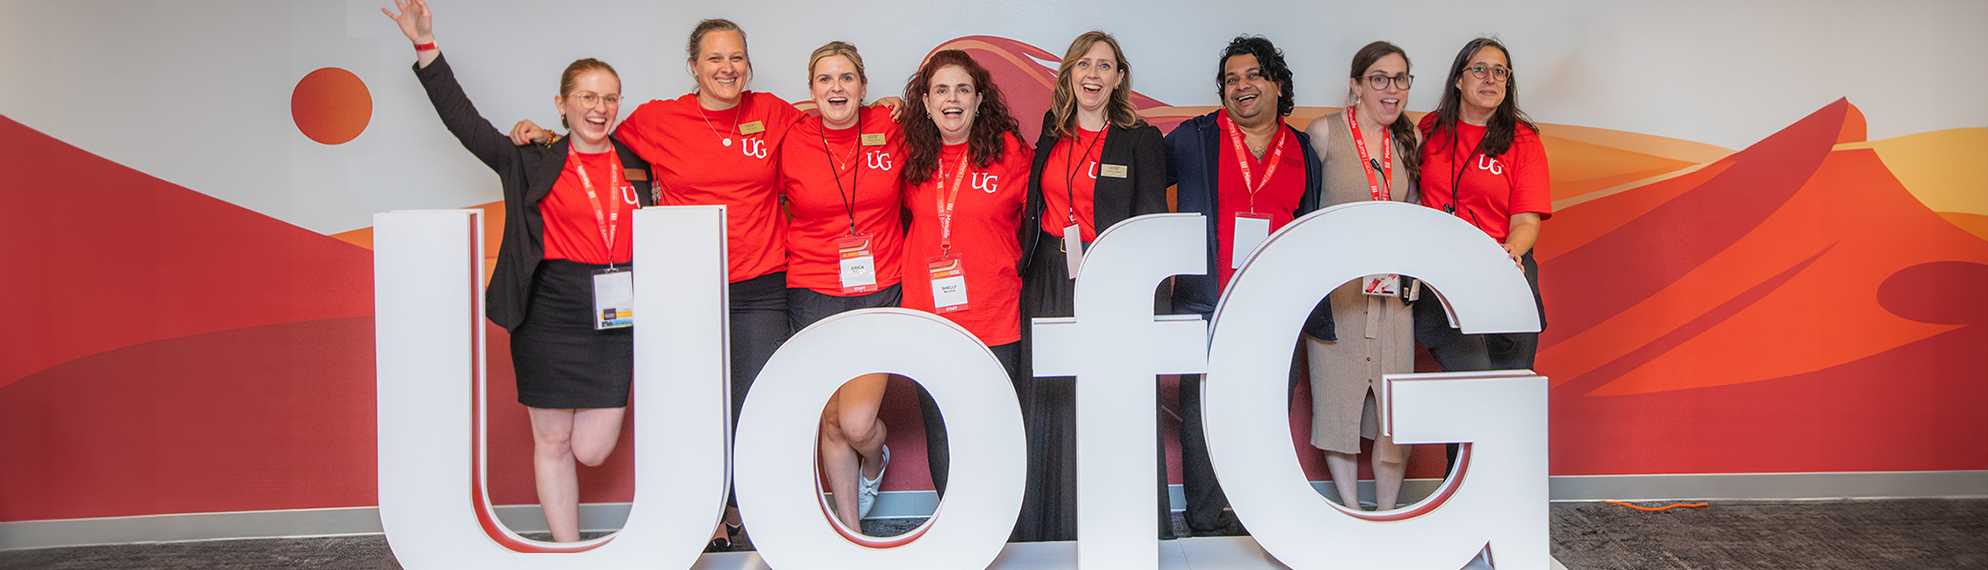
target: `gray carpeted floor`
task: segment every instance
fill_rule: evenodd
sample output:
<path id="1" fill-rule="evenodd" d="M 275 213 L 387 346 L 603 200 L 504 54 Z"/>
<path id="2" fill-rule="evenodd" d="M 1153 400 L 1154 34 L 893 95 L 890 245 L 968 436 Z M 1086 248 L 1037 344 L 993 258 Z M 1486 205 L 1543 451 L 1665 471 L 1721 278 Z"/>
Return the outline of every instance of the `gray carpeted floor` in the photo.
<path id="1" fill-rule="evenodd" d="M 1900 500 L 1774 503 L 1715 503 L 1708 509 L 1646 513 L 1607 504 L 1556 504 L 1551 508 L 1552 554 L 1571 569 L 1644 568 L 1686 568 L 1941 569 L 1988 568 L 1988 500 Z M 92 547 L 0 552 L 0 569 L 181 568 L 396 568 L 382 536 L 302 539 L 222 541 Z M 915 525 L 917 521 L 868 521 L 864 530 L 871 535 L 895 534 Z"/>

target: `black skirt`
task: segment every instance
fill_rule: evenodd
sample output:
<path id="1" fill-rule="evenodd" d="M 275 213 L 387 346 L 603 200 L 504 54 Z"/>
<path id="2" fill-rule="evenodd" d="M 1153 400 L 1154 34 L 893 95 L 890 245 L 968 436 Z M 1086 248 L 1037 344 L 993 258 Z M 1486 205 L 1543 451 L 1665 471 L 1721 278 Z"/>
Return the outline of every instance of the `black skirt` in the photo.
<path id="1" fill-rule="evenodd" d="M 511 349 L 519 402 L 528 407 L 553 409 L 626 407 L 632 378 L 632 328 L 597 330 L 593 329 L 593 270 L 607 267 L 560 260 L 548 260 L 540 263 L 533 281 L 526 318 L 511 334 Z"/>
<path id="2" fill-rule="evenodd" d="M 1074 314 L 1074 282 L 1069 276 L 1065 254 L 1058 249 L 1063 240 L 1044 234 L 1040 237 L 1025 273 L 1021 301 L 1024 338 L 1020 358 L 1022 377 L 1020 398 L 1027 437 L 1028 458 L 1024 502 L 1012 539 L 1023 542 L 1076 540 L 1076 406 L 1075 383 L 1068 378 L 1032 378 L 1032 328 L 1028 320 L 1037 317 L 1066 317 Z"/>

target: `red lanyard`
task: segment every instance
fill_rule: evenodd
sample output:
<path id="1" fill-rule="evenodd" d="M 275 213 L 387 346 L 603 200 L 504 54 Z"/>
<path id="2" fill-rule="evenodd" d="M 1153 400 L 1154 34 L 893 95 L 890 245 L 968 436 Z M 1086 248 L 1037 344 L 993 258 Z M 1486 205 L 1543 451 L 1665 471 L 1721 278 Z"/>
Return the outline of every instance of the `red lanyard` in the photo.
<path id="1" fill-rule="evenodd" d="M 613 250 L 618 229 L 619 209 L 611 206 L 607 214 L 603 214 L 603 208 L 584 165 L 575 146 L 569 144 L 569 163 L 574 165 L 592 208 L 608 259 L 613 260 Z M 610 146 L 609 152 L 611 179 L 611 188 L 616 190 L 616 199 L 622 198 L 620 190 L 624 184 L 622 180 L 622 164 L 616 151 Z"/>
<path id="2" fill-rule="evenodd" d="M 1384 129 L 1383 134 L 1383 151 L 1380 163 L 1374 163 L 1365 144 L 1356 116 L 1356 106 L 1347 106 L 1344 116 L 1360 162 L 1360 167 L 1369 182 L 1371 198 L 1378 201 L 1388 201 L 1391 195 L 1392 157 L 1391 133 Z M 1376 180 L 1375 168 L 1383 169 L 1380 180 Z"/>
<path id="3" fill-rule="evenodd" d="M 1256 184 L 1253 179 L 1253 172 L 1248 159 L 1249 157 L 1239 130 L 1232 121 L 1224 121 L 1223 125 L 1232 143 L 1234 153 L 1239 164 L 1245 189 L 1249 196 L 1248 213 L 1255 213 L 1254 200 L 1257 193 L 1267 185 L 1276 172 L 1286 140 L 1280 128 L 1275 137 L 1275 145 L 1267 160 L 1268 166 L 1261 184 Z"/>
<path id="4" fill-rule="evenodd" d="M 970 149 L 964 149 L 955 174 L 950 195 L 946 191 L 943 166 L 934 181 L 939 185 L 935 192 L 937 215 L 941 223 L 941 238 L 942 254 L 949 254 L 950 250 L 951 225 L 957 197 L 963 184 L 968 162 L 971 154 Z"/>

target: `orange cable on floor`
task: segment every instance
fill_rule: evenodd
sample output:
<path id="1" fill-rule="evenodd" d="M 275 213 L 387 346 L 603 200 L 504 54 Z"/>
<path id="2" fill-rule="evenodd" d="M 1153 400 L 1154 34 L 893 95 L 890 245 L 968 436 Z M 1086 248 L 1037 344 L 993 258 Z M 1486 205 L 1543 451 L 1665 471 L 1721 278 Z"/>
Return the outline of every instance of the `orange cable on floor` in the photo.
<path id="1" fill-rule="evenodd" d="M 1604 500 L 1605 503 L 1645 512 L 1660 512 L 1678 509 L 1702 509 L 1709 508 L 1709 502 L 1680 502 L 1657 506 L 1645 506 L 1619 500 Z"/>

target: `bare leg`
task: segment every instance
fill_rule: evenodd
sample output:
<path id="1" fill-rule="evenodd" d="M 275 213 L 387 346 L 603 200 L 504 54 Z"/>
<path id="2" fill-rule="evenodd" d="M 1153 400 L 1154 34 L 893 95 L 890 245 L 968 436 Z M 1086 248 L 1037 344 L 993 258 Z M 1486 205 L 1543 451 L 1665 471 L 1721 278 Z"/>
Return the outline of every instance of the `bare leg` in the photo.
<path id="1" fill-rule="evenodd" d="M 1327 467 L 1342 505 L 1353 510 L 1360 510 L 1357 489 L 1358 454 L 1354 454 L 1330 451 L 1324 451 Z"/>
<path id="2" fill-rule="evenodd" d="M 554 409 L 528 408 L 534 437 L 534 455 L 533 459 L 536 487 L 542 510 L 555 542 L 570 542 L 578 540 L 577 506 L 578 488 L 572 442 L 575 412 L 570 409 Z"/>
<path id="3" fill-rule="evenodd" d="M 835 510 L 839 519 L 850 529 L 860 531 L 860 511 L 858 507 L 858 474 L 866 478 L 876 478 L 882 469 L 882 449 L 886 436 L 885 426 L 876 417 L 887 382 L 888 375 L 872 374 L 855 378 L 839 390 L 824 413 L 820 448 L 824 473 L 834 497 Z"/>
<path id="4" fill-rule="evenodd" d="M 1395 444 L 1390 436 L 1380 435 L 1375 440 L 1373 453 L 1372 466 L 1375 475 L 1377 506 L 1378 510 L 1390 510 L 1396 508 L 1406 471 L 1406 461 L 1395 462 L 1382 459 L 1394 457 L 1399 446 Z"/>
<path id="5" fill-rule="evenodd" d="M 579 409 L 574 413 L 572 444 L 574 457 L 581 464 L 591 467 L 598 467 L 608 458 L 618 443 L 626 408 Z"/>

